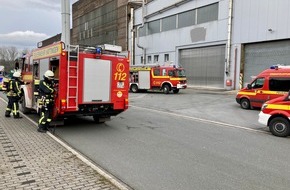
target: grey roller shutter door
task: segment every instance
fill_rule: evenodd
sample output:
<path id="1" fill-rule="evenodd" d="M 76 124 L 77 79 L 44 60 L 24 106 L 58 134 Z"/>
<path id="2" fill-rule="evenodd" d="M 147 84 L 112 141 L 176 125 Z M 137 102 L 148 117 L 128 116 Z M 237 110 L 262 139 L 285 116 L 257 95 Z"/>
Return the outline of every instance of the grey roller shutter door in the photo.
<path id="1" fill-rule="evenodd" d="M 187 78 L 187 82 L 189 86 L 193 86 L 209 88 L 224 88 L 224 83 L 225 61 L 225 46 L 224 45 L 220 46 L 205 47 L 199 48 L 185 49 L 180 51 L 180 61 L 181 65 L 185 68 Z"/>
<path id="2" fill-rule="evenodd" d="M 282 65 L 290 65 L 290 40 L 286 40 L 288 41 L 280 41 L 270 42 L 264 43 L 250 44 L 245 45 L 245 62 L 244 73 L 243 86 L 246 86 L 246 84 L 251 82 L 252 78 L 253 78 L 259 74 L 259 73 L 273 65 L 281 64 Z"/>

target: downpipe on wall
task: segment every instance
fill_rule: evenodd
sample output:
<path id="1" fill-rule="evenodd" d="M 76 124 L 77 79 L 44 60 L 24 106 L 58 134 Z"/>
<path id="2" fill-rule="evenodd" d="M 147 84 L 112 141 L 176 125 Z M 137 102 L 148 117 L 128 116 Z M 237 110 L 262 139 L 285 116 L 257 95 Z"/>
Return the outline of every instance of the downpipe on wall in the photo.
<path id="1" fill-rule="evenodd" d="M 138 48 L 142 49 L 143 54 L 142 61 L 143 64 L 147 64 L 144 62 L 146 61 L 145 57 L 146 55 L 146 51 L 145 47 L 140 45 L 139 42 L 139 35 L 140 29 L 144 27 L 145 13 L 145 0 L 142 0 L 142 22 L 141 26 L 138 26 L 137 29 L 136 43 Z"/>
<path id="2" fill-rule="evenodd" d="M 232 22 L 233 4 L 233 0 L 229 0 L 229 7 L 228 24 L 228 34 L 227 38 L 226 53 L 226 67 L 225 71 L 226 77 L 226 87 L 227 89 L 232 87 L 232 80 L 230 76 L 231 74 L 231 60 L 230 62 L 231 56 L 231 51 L 232 27 Z"/>

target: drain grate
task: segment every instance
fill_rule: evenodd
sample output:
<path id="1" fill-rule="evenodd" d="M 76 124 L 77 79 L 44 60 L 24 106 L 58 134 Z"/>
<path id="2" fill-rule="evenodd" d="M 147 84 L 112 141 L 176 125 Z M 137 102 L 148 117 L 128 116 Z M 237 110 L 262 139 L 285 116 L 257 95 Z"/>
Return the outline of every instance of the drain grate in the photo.
<path id="1" fill-rule="evenodd" d="M 36 182 L 35 180 L 27 180 L 29 181 L 22 182 L 21 185 L 30 184 Z"/>
<path id="2" fill-rule="evenodd" d="M 31 172 L 23 172 L 16 175 L 18 176 L 27 175 L 27 174 L 31 174 Z"/>
<path id="3" fill-rule="evenodd" d="M 20 166 L 12 167 L 15 169 L 17 169 L 22 168 L 27 166 L 25 165 Z"/>

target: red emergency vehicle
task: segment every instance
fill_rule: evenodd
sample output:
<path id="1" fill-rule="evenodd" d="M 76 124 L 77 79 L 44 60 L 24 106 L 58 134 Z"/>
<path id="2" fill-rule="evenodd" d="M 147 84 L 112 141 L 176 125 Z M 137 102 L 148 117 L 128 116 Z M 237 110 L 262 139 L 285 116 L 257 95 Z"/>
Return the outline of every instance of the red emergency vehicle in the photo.
<path id="1" fill-rule="evenodd" d="M 273 66 L 265 70 L 258 75 L 253 81 L 244 88 L 239 91 L 236 96 L 236 101 L 240 104 L 243 109 L 247 109 L 251 108 L 256 107 L 260 108 L 265 101 L 273 99 L 282 96 L 287 93 L 290 89 L 290 66 Z"/>
<path id="2" fill-rule="evenodd" d="M 281 97 L 276 98 L 266 102 L 267 103 L 263 104 L 262 108 L 259 114 L 259 117 L 258 122 L 262 124 L 268 126 L 272 134 L 276 136 L 282 137 L 286 137 L 290 135 L 290 91 L 289 93 Z"/>
<path id="3" fill-rule="evenodd" d="M 45 47 L 36 49 L 32 52 L 32 56 L 26 58 L 22 70 L 23 81 L 27 84 L 21 86 L 24 96 L 20 109 L 23 113 L 27 113 L 34 109 L 39 112 L 41 105 L 38 90 L 39 81 L 43 79 L 44 72 L 49 69 L 53 71 L 55 75 L 55 96 L 53 112 L 53 121 L 60 121 L 69 116 L 75 116 L 79 115 L 86 116 L 92 116 L 96 122 L 103 122 L 116 115 L 128 109 L 129 68 L 129 61 L 126 57 L 117 55 L 121 50 L 121 46 L 107 45 L 96 48 L 82 48 L 78 46 L 69 45 L 65 51 L 64 47 L 64 43 L 60 42 Z"/>
<path id="4" fill-rule="evenodd" d="M 183 68 L 175 66 L 176 65 L 142 65 L 140 66 L 131 66 L 130 69 L 130 90 L 135 93 L 139 91 L 140 90 L 161 90 L 166 94 L 167 94 L 171 91 L 173 91 L 173 93 L 178 93 L 180 89 L 184 89 L 187 88 L 187 82 L 186 78 L 185 71 Z"/>

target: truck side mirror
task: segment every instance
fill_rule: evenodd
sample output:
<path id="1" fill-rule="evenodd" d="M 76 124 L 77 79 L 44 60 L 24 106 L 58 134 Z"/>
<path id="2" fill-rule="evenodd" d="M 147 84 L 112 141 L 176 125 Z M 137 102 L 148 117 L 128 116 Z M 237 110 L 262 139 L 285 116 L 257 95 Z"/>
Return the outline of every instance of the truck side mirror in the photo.
<path id="1" fill-rule="evenodd" d="M 247 84 L 247 88 L 249 89 L 253 89 L 252 88 L 251 84 Z"/>

